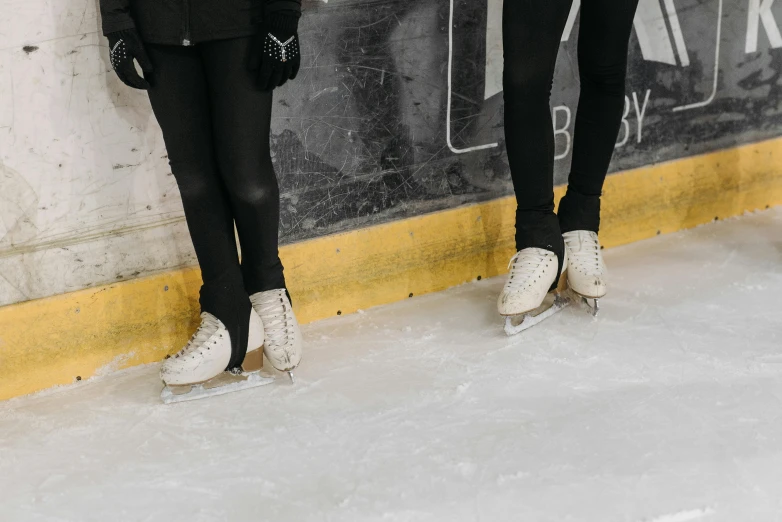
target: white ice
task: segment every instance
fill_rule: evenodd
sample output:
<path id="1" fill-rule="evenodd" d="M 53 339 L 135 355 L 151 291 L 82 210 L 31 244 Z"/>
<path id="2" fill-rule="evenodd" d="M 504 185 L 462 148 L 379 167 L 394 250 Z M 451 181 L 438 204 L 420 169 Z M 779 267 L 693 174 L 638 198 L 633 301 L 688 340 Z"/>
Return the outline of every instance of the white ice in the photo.
<path id="1" fill-rule="evenodd" d="M 201 401 L 163 406 L 156 364 L 0 404 L 0 521 L 451 521 L 737 522 L 782 520 L 782 207 L 605 252 L 611 276 L 610 292 L 596 321 L 574 306 L 515 338 L 506 338 L 494 304 L 503 281 L 495 278 L 306 327 L 307 352 L 294 386 L 281 374 L 273 385 Z"/>

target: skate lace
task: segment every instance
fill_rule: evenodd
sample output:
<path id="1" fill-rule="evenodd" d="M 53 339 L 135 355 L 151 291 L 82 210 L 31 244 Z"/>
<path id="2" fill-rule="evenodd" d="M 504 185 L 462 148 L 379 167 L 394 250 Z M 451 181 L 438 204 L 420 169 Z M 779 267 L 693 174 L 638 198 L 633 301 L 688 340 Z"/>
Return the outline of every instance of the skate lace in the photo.
<path id="1" fill-rule="evenodd" d="M 593 232 L 585 231 L 576 231 L 576 234 L 567 234 L 563 236 L 568 250 L 568 257 L 571 265 L 578 268 L 587 275 L 599 275 L 602 271 L 600 257 L 600 247 L 597 235 Z"/>
<path id="2" fill-rule="evenodd" d="M 509 288 L 517 288 L 525 285 L 544 261 L 545 257 L 539 254 L 523 250 L 516 253 L 509 261 L 508 268 L 510 272 L 506 285 Z"/>
<path id="3" fill-rule="evenodd" d="M 263 293 L 261 299 L 254 300 L 255 308 L 263 323 L 267 347 L 276 350 L 284 349 L 292 340 L 294 333 L 295 318 L 284 289 L 281 289 L 272 293 Z"/>
<path id="4" fill-rule="evenodd" d="M 219 320 L 213 315 L 207 312 L 203 312 L 200 317 L 202 321 L 195 333 L 192 336 L 186 345 L 176 354 L 176 357 L 184 356 L 194 348 L 201 347 L 217 332 L 220 327 Z"/>

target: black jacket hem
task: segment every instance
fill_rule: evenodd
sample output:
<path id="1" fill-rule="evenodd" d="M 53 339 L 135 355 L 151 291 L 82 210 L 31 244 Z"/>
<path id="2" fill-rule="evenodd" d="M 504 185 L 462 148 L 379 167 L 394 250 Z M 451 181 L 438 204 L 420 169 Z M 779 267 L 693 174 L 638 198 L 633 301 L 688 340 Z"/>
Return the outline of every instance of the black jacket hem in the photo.
<path id="1" fill-rule="evenodd" d="M 190 41 L 192 45 L 209 42 L 209 41 L 224 40 L 253 36 L 257 33 L 257 28 L 248 28 L 246 29 L 233 29 L 209 33 L 208 35 L 193 35 Z M 158 35 L 145 33 L 141 33 L 141 38 L 144 43 L 156 45 L 163 45 L 182 46 L 183 44 L 181 39 Z"/>
<path id="2" fill-rule="evenodd" d="M 108 20 L 104 19 L 102 25 L 103 32 L 104 36 L 118 31 L 133 29 L 135 28 L 135 24 L 133 20 L 130 16 L 126 16 L 128 17 L 123 17 L 112 20 Z"/>

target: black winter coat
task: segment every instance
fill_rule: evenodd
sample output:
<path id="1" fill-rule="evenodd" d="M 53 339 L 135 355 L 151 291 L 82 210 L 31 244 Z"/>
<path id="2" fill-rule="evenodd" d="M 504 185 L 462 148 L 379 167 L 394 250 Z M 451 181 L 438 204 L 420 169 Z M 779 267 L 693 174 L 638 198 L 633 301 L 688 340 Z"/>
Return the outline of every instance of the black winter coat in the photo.
<path id="1" fill-rule="evenodd" d="M 301 12 L 301 0 L 99 0 L 104 34 L 126 29 L 137 28 L 143 40 L 149 43 L 172 45 L 192 45 L 204 41 L 242 37 L 256 33 L 257 22 L 266 14 L 281 11 L 290 11 Z"/>

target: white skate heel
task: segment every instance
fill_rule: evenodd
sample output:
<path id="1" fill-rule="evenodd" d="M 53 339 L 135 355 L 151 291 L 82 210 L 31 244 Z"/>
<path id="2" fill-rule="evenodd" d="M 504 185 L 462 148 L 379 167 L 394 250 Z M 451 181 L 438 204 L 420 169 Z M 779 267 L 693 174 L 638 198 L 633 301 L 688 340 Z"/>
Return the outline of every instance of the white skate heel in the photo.
<path id="1" fill-rule="evenodd" d="M 565 293 L 566 283 L 565 271 L 568 265 L 567 253 L 563 262 L 562 273 L 557 289 L 548 292 L 556 278 L 558 263 L 557 255 L 547 250 L 536 248 L 528 248 L 520 251 L 512 257 L 509 263 L 510 272 L 505 286 L 498 300 L 498 312 L 505 317 L 505 333 L 510 337 L 536 325 L 568 306 L 571 301 Z"/>
<path id="2" fill-rule="evenodd" d="M 571 291 L 576 295 L 587 308 L 593 316 L 597 316 L 599 311 L 599 299 L 605 296 L 607 292 L 607 283 L 606 279 L 607 271 L 599 244 L 598 235 L 594 232 L 583 230 L 577 230 L 563 234 L 569 261 L 569 267 L 567 280 Z"/>
<path id="3" fill-rule="evenodd" d="M 207 312 L 201 313 L 202 323 L 185 347 L 175 355 L 165 360 L 161 368 L 161 378 L 165 385 L 160 397 L 165 404 L 194 400 L 255 387 L 272 383 L 274 379 L 260 374 L 263 364 L 263 360 L 261 347 L 264 343 L 264 330 L 260 319 L 253 309 L 250 313 L 247 353 L 239 369 L 226 370 L 232 355 L 230 334 L 222 322 L 213 315 Z"/>
<path id="4" fill-rule="evenodd" d="M 290 302 L 285 289 L 277 289 L 258 293 L 250 297 L 253 307 L 262 320 L 265 333 L 264 353 L 274 367 L 281 372 L 287 372 L 292 382 L 295 382 L 293 371 L 300 363 L 302 355 L 302 335 Z"/>

